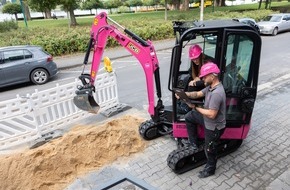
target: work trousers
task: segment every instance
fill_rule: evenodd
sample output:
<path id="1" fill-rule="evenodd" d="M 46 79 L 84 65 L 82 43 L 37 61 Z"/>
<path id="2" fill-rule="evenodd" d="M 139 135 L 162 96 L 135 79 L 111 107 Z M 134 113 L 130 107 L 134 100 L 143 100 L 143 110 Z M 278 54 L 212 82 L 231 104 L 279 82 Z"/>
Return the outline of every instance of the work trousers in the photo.
<path id="1" fill-rule="evenodd" d="M 207 158 L 207 162 L 206 167 L 208 167 L 214 169 L 216 168 L 217 158 L 217 145 L 220 138 L 224 131 L 224 129 L 220 130 L 217 129 L 213 130 L 215 131 L 204 128 L 205 134 L 205 141 L 204 148 L 205 154 Z M 205 126 L 204 121 L 202 114 L 201 114 L 195 110 L 192 110 L 185 115 L 185 119 L 188 135 L 189 143 L 198 145 L 198 133 L 197 129 L 198 125 L 200 125 Z"/>
<path id="2" fill-rule="evenodd" d="M 190 144 L 198 144 L 198 136 L 197 129 L 198 125 L 200 125 L 204 126 L 204 122 L 203 115 L 196 111 L 197 110 L 193 110 L 189 112 L 185 115 L 185 121 L 187 129 L 188 135 L 188 137 Z"/>
<path id="3" fill-rule="evenodd" d="M 205 144 L 204 148 L 205 154 L 207 158 L 207 162 L 206 167 L 213 168 L 211 169 L 215 170 L 217 161 L 217 148 L 218 142 L 220 139 L 220 138 L 224 131 L 224 129 L 219 130 L 217 129 L 213 130 L 215 131 L 209 130 L 205 128 Z"/>

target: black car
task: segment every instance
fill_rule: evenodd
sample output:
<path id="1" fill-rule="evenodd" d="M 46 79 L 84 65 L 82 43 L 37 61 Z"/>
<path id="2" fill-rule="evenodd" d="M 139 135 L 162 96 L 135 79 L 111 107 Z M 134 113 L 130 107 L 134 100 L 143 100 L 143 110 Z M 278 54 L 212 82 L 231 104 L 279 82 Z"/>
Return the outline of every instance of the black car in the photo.
<path id="1" fill-rule="evenodd" d="M 255 29 L 256 27 L 256 29 L 260 34 L 260 27 L 259 26 L 254 19 L 250 18 L 242 18 L 238 19 L 232 19 L 238 21 L 239 22 L 253 26 Z"/>

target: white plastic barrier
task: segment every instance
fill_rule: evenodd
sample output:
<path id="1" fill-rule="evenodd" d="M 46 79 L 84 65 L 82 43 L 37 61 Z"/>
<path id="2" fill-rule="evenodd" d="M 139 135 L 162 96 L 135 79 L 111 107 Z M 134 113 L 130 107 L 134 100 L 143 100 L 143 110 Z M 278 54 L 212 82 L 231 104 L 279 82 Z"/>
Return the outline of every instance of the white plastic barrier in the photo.
<path id="1" fill-rule="evenodd" d="M 72 100 L 75 94 L 76 86 L 81 83 L 77 81 L 68 84 L 62 85 L 57 84 L 56 87 L 42 91 L 35 90 L 35 92 L 24 97 L 17 96 L 17 98 L 0 102 L 0 150 L 6 149 L 29 142 L 41 137 L 45 134 L 63 128 L 76 121 L 88 115 L 88 113 L 80 110 L 75 106 Z M 98 76 L 95 83 L 96 89 L 95 97 L 101 108 L 100 111 L 106 110 L 119 104 L 117 90 L 116 78 L 114 73 L 103 73 Z"/>

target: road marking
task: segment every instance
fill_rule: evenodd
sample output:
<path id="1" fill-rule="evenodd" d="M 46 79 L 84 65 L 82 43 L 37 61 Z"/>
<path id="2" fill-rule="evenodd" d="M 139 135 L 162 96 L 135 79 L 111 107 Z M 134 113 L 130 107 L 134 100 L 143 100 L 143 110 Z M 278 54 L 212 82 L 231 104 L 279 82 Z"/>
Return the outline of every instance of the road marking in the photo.
<path id="1" fill-rule="evenodd" d="M 275 79 L 271 82 L 263 83 L 265 84 L 258 85 L 258 92 L 262 91 L 266 89 L 271 88 L 272 90 L 272 86 L 275 86 L 273 85 L 277 86 L 277 84 L 283 84 L 286 80 L 290 79 L 290 74 L 285 74 L 287 75 L 284 75 L 280 77 Z"/>

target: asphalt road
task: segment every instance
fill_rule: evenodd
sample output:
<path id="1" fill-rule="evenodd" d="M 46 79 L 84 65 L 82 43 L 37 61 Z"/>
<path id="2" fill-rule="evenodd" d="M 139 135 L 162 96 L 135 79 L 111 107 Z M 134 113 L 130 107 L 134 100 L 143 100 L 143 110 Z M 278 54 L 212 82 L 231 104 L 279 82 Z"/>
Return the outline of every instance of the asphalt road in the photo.
<path id="1" fill-rule="evenodd" d="M 147 101 L 146 85 L 145 80 L 145 75 L 139 62 L 134 57 L 130 56 L 113 60 L 113 68 L 117 75 L 119 95 L 120 102 L 125 103 L 137 108 L 146 108 L 148 104 Z M 270 36 L 262 36 L 262 48 L 260 65 L 259 84 L 271 88 L 268 84 L 272 81 L 280 78 L 288 74 L 290 70 L 289 62 L 290 62 L 289 40 L 290 36 L 290 32 L 280 34 L 274 37 Z M 60 84 L 72 82 L 79 76 L 84 66 L 77 66 L 65 69 L 60 69 L 58 76 L 54 77 L 49 83 L 39 86 L 33 85 L 29 83 L 8 87 L 0 89 L 1 96 L 0 97 L 0 101 L 11 99 L 17 95 L 24 96 L 28 93 L 33 93 L 37 88 L 39 91 L 53 87 L 58 83 Z M 171 101 L 170 95 L 167 89 L 168 84 L 169 68 L 171 56 L 170 46 L 168 50 L 157 51 L 157 55 L 159 60 L 160 68 L 162 91 L 163 102 Z M 63 58 L 56 58 L 58 64 L 60 65 L 66 60 Z M 75 58 L 83 59 L 83 55 L 81 54 Z M 85 70 L 89 71 L 90 67 L 89 64 Z M 156 44 L 157 47 L 160 44 Z"/>

